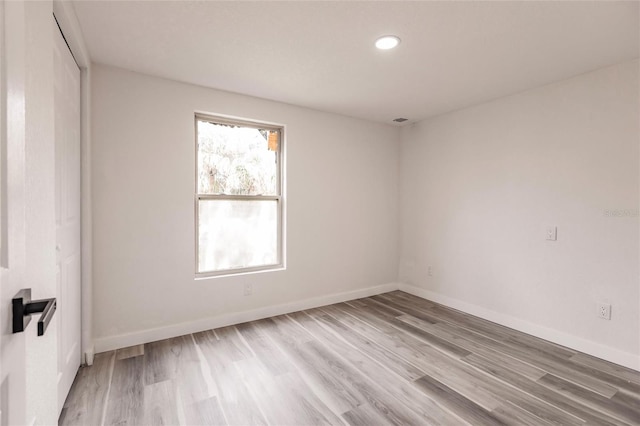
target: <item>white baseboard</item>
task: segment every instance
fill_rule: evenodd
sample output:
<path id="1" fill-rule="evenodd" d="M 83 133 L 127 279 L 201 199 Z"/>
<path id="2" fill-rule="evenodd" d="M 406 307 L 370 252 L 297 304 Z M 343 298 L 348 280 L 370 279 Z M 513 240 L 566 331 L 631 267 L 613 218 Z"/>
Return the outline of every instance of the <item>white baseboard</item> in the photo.
<path id="1" fill-rule="evenodd" d="M 226 314 L 168 326 L 119 335 L 100 338 L 94 341 L 96 354 L 98 353 L 151 342 L 217 328 L 294 312 L 375 295 L 397 290 L 399 287 L 398 283 L 390 283 L 382 285 L 346 292 L 333 294 L 289 303 L 264 307 L 248 311 Z"/>
<path id="2" fill-rule="evenodd" d="M 435 302 L 496 323 L 570 348 L 629 368 L 640 371 L 640 356 L 626 352 L 569 334 L 494 311 L 431 291 L 403 283 L 390 283 L 348 292 L 333 294 L 289 303 L 265 307 L 243 312 L 225 314 L 214 317 L 131 333 L 101 338 L 94 341 L 95 353 L 103 352 L 207 330 L 246 322 L 356 299 L 398 290 Z M 86 361 L 92 361 L 92 353 L 87 357 Z"/>
<path id="3" fill-rule="evenodd" d="M 566 333 L 523 320 L 515 317 L 494 311 L 428 290 L 400 282 L 399 289 L 407 293 L 436 302 L 441 304 L 510 328 L 535 336 L 572 349 L 621 365 L 636 370 L 640 371 L 640 355 L 626 352 Z"/>

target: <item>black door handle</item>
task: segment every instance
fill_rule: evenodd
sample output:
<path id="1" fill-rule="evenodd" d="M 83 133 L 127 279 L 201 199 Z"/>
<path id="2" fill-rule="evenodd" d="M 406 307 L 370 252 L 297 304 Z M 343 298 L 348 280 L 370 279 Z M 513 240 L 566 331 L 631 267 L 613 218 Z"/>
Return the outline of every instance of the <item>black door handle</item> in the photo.
<path id="1" fill-rule="evenodd" d="M 13 313 L 13 333 L 23 332 L 31 320 L 31 315 L 37 313 L 42 313 L 38 322 L 38 336 L 42 336 L 45 332 L 56 310 L 57 305 L 55 298 L 37 300 L 31 301 L 31 289 L 23 289 L 12 299 Z"/>

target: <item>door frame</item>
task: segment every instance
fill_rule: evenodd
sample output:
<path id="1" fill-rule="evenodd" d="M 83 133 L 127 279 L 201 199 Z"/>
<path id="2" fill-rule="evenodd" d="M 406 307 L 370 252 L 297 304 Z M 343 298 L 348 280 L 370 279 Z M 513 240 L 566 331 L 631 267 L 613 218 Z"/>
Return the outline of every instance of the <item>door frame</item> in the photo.
<path id="1" fill-rule="evenodd" d="M 93 325 L 93 304 L 92 255 L 92 204 L 91 181 L 91 117 L 90 113 L 91 103 L 91 60 L 82 35 L 81 29 L 71 2 L 63 0 L 53 0 L 53 7 L 54 16 L 81 72 L 81 207 L 81 249 L 82 253 L 81 268 L 81 364 L 92 365 L 94 356 Z"/>

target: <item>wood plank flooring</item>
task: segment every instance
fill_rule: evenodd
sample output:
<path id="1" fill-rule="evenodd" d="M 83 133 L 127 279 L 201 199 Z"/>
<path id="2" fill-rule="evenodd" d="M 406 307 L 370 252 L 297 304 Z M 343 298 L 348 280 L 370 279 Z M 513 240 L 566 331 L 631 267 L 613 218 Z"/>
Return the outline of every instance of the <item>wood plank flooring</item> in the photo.
<path id="1" fill-rule="evenodd" d="M 640 425 L 640 373 L 401 292 L 397 291 L 377 296 L 189 335 L 96 355 L 93 367 L 81 367 L 60 417 L 60 425 L 327 425 L 398 425 L 502 425 Z"/>

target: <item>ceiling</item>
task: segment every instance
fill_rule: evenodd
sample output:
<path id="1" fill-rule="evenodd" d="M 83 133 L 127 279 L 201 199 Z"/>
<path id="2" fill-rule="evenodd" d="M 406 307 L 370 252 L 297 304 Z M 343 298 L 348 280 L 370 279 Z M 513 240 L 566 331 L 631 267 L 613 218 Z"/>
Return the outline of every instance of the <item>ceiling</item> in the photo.
<path id="1" fill-rule="evenodd" d="M 639 56 L 639 2 L 399 2 L 325 2 L 114 1 L 75 1 L 74 5 L 92 60 L 143 73 L 365 119 L 388 123 L 399 116 L 414 121 L 536 87 Z M 396 34 L 403 40 L 400 46 L 392 51 L 379 51 L 374 46 L 375 38 L 385 34 Z"/>

